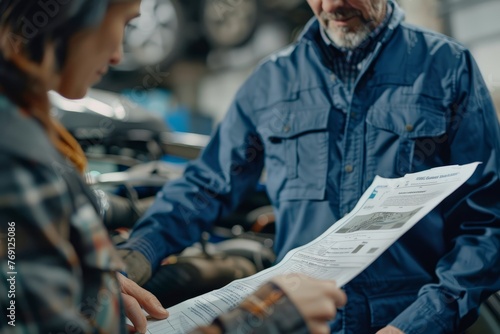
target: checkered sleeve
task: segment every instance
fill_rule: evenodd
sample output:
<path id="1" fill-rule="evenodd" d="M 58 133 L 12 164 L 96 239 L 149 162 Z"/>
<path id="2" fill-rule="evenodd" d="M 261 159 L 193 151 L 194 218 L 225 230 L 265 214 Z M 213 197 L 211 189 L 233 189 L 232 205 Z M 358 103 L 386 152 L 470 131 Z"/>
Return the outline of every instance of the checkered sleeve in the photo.
<path id="1" fill-rule="evenodd" d="M 119 291 L 114 272 L 103 270 L 88 271 L 82 263 L 85 259 L 75 245 L 74 237 L 85 239 L 72 225 L 75 214 L 67 185 L 62 177 L 49 167 L 32 164 L 28 161 L 0 157 L 0 281 L 0 309 L 5 310 L 11 308 L 8 312 L 9 317 L 2 316 L 0 320 L 0 333 L 97 333 L 120 332 L 120 310 Z M 15 257 L 10 259 L 7 245 L 13 246 Z M 88 233 L 92 234 L 92 229 L 88 227 Z M 88 234 L 89 241 L 94 237 Z M 100 293 L 106 294 L 105 298 Z"/>
<path id="2" fill-rule="evenodd" d="M 231 311 L 220 316 L 214 320 L 212 327 L 221 329 L 223 333 L 266 334 L 277 334 L 281 333 L 296 334 L 304 334 L 309 332 L 304 319 L 293 303 L 277 284 L 270 282 L 261 287 L 253 294 L 249 296 L 236 308 Z M 207 331 L 199 333 L 212 333 Z"/>

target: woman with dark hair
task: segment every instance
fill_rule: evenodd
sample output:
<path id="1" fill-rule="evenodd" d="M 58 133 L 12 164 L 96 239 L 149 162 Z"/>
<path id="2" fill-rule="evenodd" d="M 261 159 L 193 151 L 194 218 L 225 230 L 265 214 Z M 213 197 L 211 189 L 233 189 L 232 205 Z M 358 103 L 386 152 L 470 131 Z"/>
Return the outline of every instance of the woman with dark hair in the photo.
<path id="1" fill-rule="evenodd" d="M 67 131 L 51 116 L 47 91 L 54 90 L 68 98 L 82 98 L 90 86 L 98 81 L 110 65 L 120 62 L 122 36 L 126 23 L 139 14 L 140 1 L 66 0 L 1 0 L 0 5 L 0 131 L 2 138 L 0 145 L 0 223 L 2 236 L 16 236 L 2 240 L 0 253 L 2 260 L 1 281 L 12 278 L 16 293 L 1 293 L 1 309 L 11 308 L 8 312 L 9 317 L 0 319 L 2 332 L 56 333 L 63 332 L 87 333 L 92 332 L 120 333 L 126 330 L 122 304 L 139 307 L 133 292 L 121 296 L 116 271 L 124 269 L 99 218 L 97 204 L 93 195 L 80 178 L 86 167 L 86 159 L 80 147 Z M 154 317 L 165 318 L 168 314 L 157 301 L 142 304 Z M 131 307 L 127 307 L 127 316 L 137 323 Z M 140 318 L 138 327 L 144 328 L 145 319 Z"/>
<path id="2" fill-rule="evenodd" d="M 98 205 L 93 194 L 82 180 L 86 159 L 79 145 L 61 125 L 51 117 L 47 91 L 54 90 L 67 98 L 79 98 L 106 73 L 108 66 L 120 62 L 124 26 L 139 14 L 141 0 L 0 0 L 0 167 L 0 308 L 8 313 L 0 318 L 0 333 L 125 333 L 125 314 L 140 332 L 146 332 L 146 319 L 140 306 L 155 318 L 166 318 L 168 314 L 155 297 L 119 273 L 124 270 L 121 259 L 116 253 L 101 222 Z M 282 276 L 264 286 L 238 308 L 220 318 L 211 326 L 198 331 L 216 333 L 237 330 L 242 318 L 250 319 L 253 311 L 262 313 L 263 309 L 251 303 L 262 299 L 266 307 L 274 306 L 274 312 L 266 312 L 260 326 L 251 331 L 284 332 L 289 333 L 308 330 L 313 333 L 328 332 L 327 321 L 335 315 L 335 306 L 345 304 L 345 295 L 331 282 L 315 280 L 299 275 L 291 281 Z M 296 288 L 299 277 L 300 289 Z"/>

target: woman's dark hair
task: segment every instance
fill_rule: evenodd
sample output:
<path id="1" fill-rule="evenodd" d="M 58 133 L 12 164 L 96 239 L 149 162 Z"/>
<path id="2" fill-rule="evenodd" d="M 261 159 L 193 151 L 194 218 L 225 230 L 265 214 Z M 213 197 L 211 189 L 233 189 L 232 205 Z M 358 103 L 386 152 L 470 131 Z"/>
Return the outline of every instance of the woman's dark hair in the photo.
<path id="1" fill-rule="evenodd" d="M 55 50 L 55 64 L 59 70 L 63 68 L 67 56 L 70 39 L 77 33 L 85 29 L 98 26 L 104 18 L 108 5 L 117 2 L 137 1 L 135 0 L 0 0 L 0 93 L 6 96 L 19 107 L 19 112 L 24 114 L 38 121 L 45 129 L 49 139 L 62 156 L 66 157 L 82 174 L 85 170 L 86 160 L 84 153 L 74 138 L 56 121 L 50 117 L 50 105 L 45 87 L 37 67 L 33 68 L 33 63 L 41 64 L 46 56 L 49 46 Z"/>
<path id="2" fill-rule="evenodd" d="M 66 57 L 68 42 L 71 37 L 80 30 L 98 25 L 104 17 L 107 6 L 110 1 L 106 0 L 0 0 L 0 39 L 2 38 L 13 47 L 16 53 L 20 53 L 25 58 L 36 63 L 41 63 L 45 54 L 45 49 L 49 42 L 56 47 L 56 59 L 58 68 L 62 68 Z M 0 50 L 0 89 L 14 102 L 22 107 L 28 107 L 24 94 L 32 94 L 33 80 L 10 60 L 5 58 L 4 50 Z"/>

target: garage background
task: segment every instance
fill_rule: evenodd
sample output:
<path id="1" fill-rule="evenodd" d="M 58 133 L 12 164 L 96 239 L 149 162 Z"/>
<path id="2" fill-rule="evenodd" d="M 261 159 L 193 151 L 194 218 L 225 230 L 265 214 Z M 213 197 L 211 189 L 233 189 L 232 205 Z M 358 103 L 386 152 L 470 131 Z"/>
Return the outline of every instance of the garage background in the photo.
<path id="1" fill-rule="evenodd" d="M 98 87 L 124 94 L 150 111 L 163 117 L 174 131 L 210 134 L 215 124 L 222 119 L 236 91 L 259 61 L 266 56 L 293 41 L 312 14 L 305 0 L 143 0 L 142 16 L 127 29 L 124 62 L 108 74 Z M 398 0 L 407 13 L 407 21 L 449 35 L 469 47 L 476 58 L 497 106 L 500 111 L 500 66 L 497 61 L 500 50 L 500 21 L 495 17 L 500 11 L 500 0 Z"/>

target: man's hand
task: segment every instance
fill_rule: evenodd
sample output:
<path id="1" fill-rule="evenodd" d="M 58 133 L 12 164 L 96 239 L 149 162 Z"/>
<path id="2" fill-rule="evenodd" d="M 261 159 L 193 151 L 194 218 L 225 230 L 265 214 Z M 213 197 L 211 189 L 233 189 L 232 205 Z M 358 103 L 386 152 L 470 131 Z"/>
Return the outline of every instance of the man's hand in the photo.
<path id="1" fill-rule="evenodd" d="M 328 322 L 335 317 L 337 308 L 345 305 L 347 301 L 347 297 L 343 291 L 337 287 L 335 281 L 318 280 L 301 274 L 289 274 L 275 277 L 272 281 L 280 287 L 287 295 L 297 308 L 303 317 L 309 329 L 310 333 L 318 334 L 323 333 L 330 333 Z"/>
<path id="2" fill-rule="evenodd" d="M 390 326 L 387 326 L 378 331 L 376 334 L 404 334 L 404 332 L 403 332 L 397 328 L 389 325 Z"/>
<path id="3" fill-rule="evenodd" d="M 134 282 L 121 274 L 117 274 L 118 279 L 121 287 L 122 297 L 124 303 L 125 313 L 128 319 L 133 323 L 135 330 L 141 333 L 146 333 L 147 324 L 147 320 L 142 308 L 150 315 L 154 318 L 159 319 L 163 319 L 168 318 L 169 314 L 154 295 L 148 291 L 142 288 Z"/>

